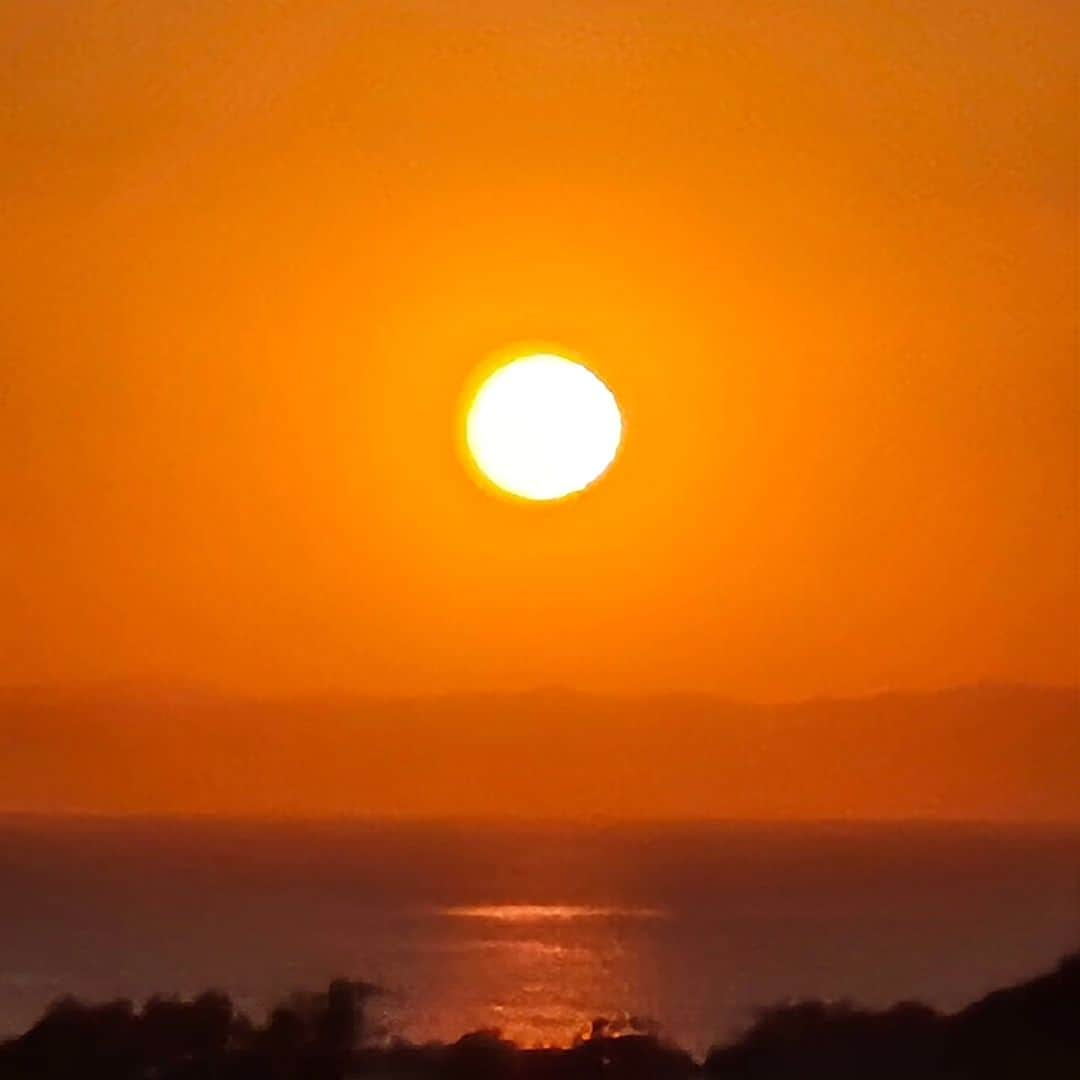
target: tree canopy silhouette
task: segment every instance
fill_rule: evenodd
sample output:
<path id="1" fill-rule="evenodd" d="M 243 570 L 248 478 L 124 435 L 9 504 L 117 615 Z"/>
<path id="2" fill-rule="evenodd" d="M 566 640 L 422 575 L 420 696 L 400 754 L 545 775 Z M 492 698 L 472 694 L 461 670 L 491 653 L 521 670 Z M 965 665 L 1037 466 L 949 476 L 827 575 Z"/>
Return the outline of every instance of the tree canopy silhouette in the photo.
<path id="1" fill-rule="evenodd" d="M 374 1037 L 366 1021 L 366 1005 L 379 990 L 370 983 L 338 978 L 322 993 L 293 994 L 258 1025 L 242 1014 L 224 994 L 210 991 L 190 1000 L 155 995 L 137 1009 L 128 1001 L 89 1005 L 68 997 L 57 1002 L 24 1034 L 0 1046 L 0 1080 L 344 1080 L 367 1077 L 377 1080 L 730 1080 L 1040 1080 L 1075 1080 L 1080 1074 L 1080 953 L 1075 953 L 1045 975 L 993 993 L 955 1014 L 945 1015 L 919 1003 L 901 1003 L 883 1011 L 812 1001 L 766 1008 L 737 1040 L 713 1049 L 702 1064 L 656 1036 L 598 1018 L 576 1044 L 566 1049 L 521 1049 L 495 1031 L 470 1032 L 452 1044 L 417 1044 Z"/>

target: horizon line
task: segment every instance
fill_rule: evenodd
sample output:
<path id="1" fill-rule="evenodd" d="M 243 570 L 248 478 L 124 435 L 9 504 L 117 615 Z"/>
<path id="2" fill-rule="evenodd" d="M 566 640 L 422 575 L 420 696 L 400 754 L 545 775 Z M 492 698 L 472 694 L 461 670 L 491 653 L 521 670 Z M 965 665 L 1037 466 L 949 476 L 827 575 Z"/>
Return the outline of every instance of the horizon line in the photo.
<path id="1" fill-rule="evenodd" d="M 798 828 L 821 829 L 852 828 L 911 828 L 1076 830 L 1080 829 L 1080 818 L 991 818 L 906 816 L 893 818 L 851 817 L 643 817 L 602 814 L 567 816 L 512 814 L 422 815 L 373 813 L 246 813 L 231 811 L 124 811 L 0 809 L 0 825 L 17 820 L 101 824 L 164 823 L 187 824 L 282 825 L 350 825 L 444 827 L 491 826 L 585 828 L 651 827 L 746 828 Z"/>
<path id="2" fill-rule="evenodd" d="M 214 703 L 271 706 L 322 703 L 375 702 L 382 704 L 441 703 L 466 700 L 562 698 L 593 699 L 629 702 L 669 701 L 673 699 L 705 701 L 736 707 L 792 707 L 815 704 L 866 702 L 898 697 L 923 698 L 977 692 L 1024 692 L 1080 695 L 1080 680 L 1070 683 L 983 679 L 928 687 L 883 687 L 862 692 L 820 692 L 794 697 L 759 699 L 730 696 L 715 690 L 679 688 L 651 690 L 633 694 L 614 690 L 579 688 L 556 683 L 501 689 L 410 691 L 310 690 L 263 695 L 253 692 L 183 683 L 128 680 L 75 683 L 0 683 L 0 706 L 16 698 L 99 701 L 103 698 L 126 704 L 153 703 L 157 700 L 173 698 L 198 704 Z"/>

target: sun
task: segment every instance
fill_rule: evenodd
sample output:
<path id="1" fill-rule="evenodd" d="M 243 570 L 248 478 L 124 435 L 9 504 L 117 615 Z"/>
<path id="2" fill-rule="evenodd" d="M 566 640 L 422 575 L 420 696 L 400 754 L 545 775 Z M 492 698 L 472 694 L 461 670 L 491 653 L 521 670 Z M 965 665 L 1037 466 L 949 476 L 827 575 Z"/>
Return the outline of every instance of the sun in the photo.
<path id="1" fill-rule="evenodd" d="M 622 416 L 612 391 L 586 366 L 556 354 L 540 353 L 520 357 L 498 368 L 481 384 L 468 410 L 465 433 L 468 450 L 480 471 L 501 490 L 524 499 L 539 501 L 557 500 L 582 490 L 599 478 L 613 462 L 622 438 Z"/>

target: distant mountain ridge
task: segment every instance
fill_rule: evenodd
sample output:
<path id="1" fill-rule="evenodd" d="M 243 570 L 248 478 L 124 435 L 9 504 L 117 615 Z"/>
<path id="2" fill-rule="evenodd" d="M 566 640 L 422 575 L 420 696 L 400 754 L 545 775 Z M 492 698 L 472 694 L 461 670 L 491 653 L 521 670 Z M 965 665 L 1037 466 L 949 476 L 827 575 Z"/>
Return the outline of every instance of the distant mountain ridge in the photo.
<path id="1" fill-rule="evenodd" d="M 167 688 L 80 691 L 0 690 L 0 811 L 292 815 L 611 817 L 621 819 L 900 819 L 1080 822 L 1080 688 L 978 685 L 947 690 L 755 705 L 690 694 L 627 698 L 549 689 L 528 693 L 391 699 L 335 698 L 256 702 Z"/>

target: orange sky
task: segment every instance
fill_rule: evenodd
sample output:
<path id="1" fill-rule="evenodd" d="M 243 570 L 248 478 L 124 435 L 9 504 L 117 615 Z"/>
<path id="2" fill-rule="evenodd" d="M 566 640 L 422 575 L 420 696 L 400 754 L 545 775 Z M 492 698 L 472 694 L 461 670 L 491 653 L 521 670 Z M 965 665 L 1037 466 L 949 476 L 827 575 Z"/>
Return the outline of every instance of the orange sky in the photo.
<path id="1" fill-rule="evenodd" d="M 470 692 L 554 684 L 627 693 L 689 689 L 764 700 L 994 680 L 1076 683 L 1079 673 L 1075 6 L 1064 2 L 716 3 L 394 0 L 158 4 L 16 0 L 0 7 L 0 489 L 0 684 L 177 683 L 254 694 Z M 526 507 L 481 492 L 456 457 L 454 422 L 462 385 L 489 353 L 523 338 L 564 344 L 588 360 L 620 396 L 628 423 L 623 457 L 604 482 L 572 504 Z"/>

